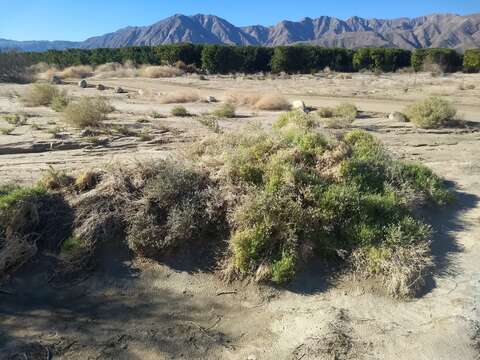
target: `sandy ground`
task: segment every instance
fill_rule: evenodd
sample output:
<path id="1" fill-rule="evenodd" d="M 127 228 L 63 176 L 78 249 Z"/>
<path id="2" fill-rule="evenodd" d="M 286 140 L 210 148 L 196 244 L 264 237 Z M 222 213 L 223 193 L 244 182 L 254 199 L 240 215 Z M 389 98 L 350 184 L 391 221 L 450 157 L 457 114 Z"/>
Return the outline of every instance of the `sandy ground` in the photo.
<path id="1" fill-rule="evenodd" d="M 480 359 L 480 273 L 478 269 L 480 224 L 480 76 L 457 74 L 434 78 L 427 74 L 369 75 L 356 74 L 351 77 L 333 74 L 318 76 L 314 75 L 272 80 L 253 77 L 212 77 L 206 82 L 192 76 L 165 80 L 141 79 L 93 79 L 111 87 L 119 85 L 132 92 L 114 95 L 109 89 L 101 94 L 110 97 L 117 110 L 108 121 L 127 125 L 135 130 L 150 129 L 153 139 L 145 142 L 134 136 L 108 136 L 104 145 L 93 145 L 80 137 L 79 131 L 63 126 L 59 115 L 45 108 L 23 108 L 8 95 L 13 91 L 21 93 L 26 87 L 17 85 L 0 85 L 0 111 L 6 114 L 25 110 L 43 130 L 34 130 L 28 125 L 17 128 L 12 135 L 0 135 L 0 181 L 33 182 L 48 166 L 73 171 L 125 162 L 163 157 L 209 132 L 193 118 L 171 118 L 154 119 L 149 116 L 153 110 L 166 115 L 172 106 L 159 104 L 154 94 L 190 89 L 203 97 L 214 96 L 221 100 L 230 90 L 266 93 L 279 92 L 291 100 L 302 99 L 310 106 L 328 106 L 347 101 L 355 103 L 364 113 L 352 126 L 375 133 L 397 157 L 424 162 L 450 183 L 457 195 L 456 204 L 444 209 L 426 210 L 425 215 L 435 229 L 433 248 L 436 270 L 420 298 L 404 301 L 388 298 L 369 285 L 344 276 L 331 277 L 333 271 L 322 264 L 314 264 L 303 272 L 296 281 L 284 289 L 261 287 L 245 282 L 225 284 L 214 273 L 183 264 L 159 264 L 134 261 L 122 252 L 106 255 L 104 263 L 94 273 L 80 274 L 74 283 L 57 282 L 48 266 L 53 260 L 47 256 L 21 270 L 14 279 L 0 287 L 0 360 L 15 351 L 20 358 L 103 359 L 344 359 Z M 436 130 L 416 130 L 410 124 L 390 122 L 386 117 L 390 111 L 401 110 L 412 101 L 434 94 L 447 97 L 456 105 L 465 120 L 471 121 L 467 127 Z M 240 108 L 241 118 L 220 121 L 222 127 L 236 128 L 253 120 L 268 127 L 279 113 Z M 185 105 L 189 111 L 198 114 L 213 109 L 214 104 L 194 103 Z M 72 95 L 98 95 L 98 91 L 65 85 Z M 53 139 L 46 129 L 62 126 L 61 138 Z M 460 85 L 477 84 L 477 89 L 460 90 Z M 141 89 L 145 92 L 141 97 L 135 92 Z"/>

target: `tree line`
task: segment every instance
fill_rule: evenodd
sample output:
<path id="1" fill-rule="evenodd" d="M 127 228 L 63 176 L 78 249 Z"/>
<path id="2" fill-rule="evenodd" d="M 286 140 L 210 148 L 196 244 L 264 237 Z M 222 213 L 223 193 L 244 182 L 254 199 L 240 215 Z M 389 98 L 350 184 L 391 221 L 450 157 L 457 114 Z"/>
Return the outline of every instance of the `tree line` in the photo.
<path id="1" fill-rule="evenodd" d="M 130 61 L 137 65 L 158 65 L 163 64 L 172 65 L 180 61 L 188 65 L 191 64 L 204 71 L 213 74 L 270 72 L 277 73 L 314 73 L 328 68 L 333 71 L 346 72 L 367 71 L 376 71 L 389 72 L 411 67 L 416 71 L 427 70 L 433 65 L 443 72 L 454 72 L 459 71 L 480 72 L 480 50 L 467 50 L 463 55 L 452 49 L 418 49 L 413 51 L 389 48 L 362 48 L 354 50 L 339 48 L 328 48 L 310 45 L 279 46 L 275 47 L 184 44 L 168 45 L 116 48 L 52 50 L 42 52 L 0 53 L 0 69 L 3 64 L 14 62 L 25 64 L 32 64 L 42 62 L 61 68 L 78 65 L 99 65 L 112 62 L 124 63 Z"/>

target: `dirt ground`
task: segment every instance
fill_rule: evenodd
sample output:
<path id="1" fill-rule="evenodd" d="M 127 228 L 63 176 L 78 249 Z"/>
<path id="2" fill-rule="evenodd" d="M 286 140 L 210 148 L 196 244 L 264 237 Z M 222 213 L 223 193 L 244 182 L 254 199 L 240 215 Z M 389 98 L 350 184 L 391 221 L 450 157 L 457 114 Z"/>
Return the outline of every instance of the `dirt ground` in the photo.
<path id="1" fill-rule="evenodd" d="M 0 286 L 0 359 L 292 359 L 409 359 L 480 359 L 480 273 L 478 269 L 480 250 L 480 75 L 455 74 L 437 77 L 426 74 L 367 75 L 323 74 L 274 79 L 257 77 L 209 77 L 206 81 L 194 76 L 165 79 L 125 78 L 89 80 L 93 84 L 101 83 L 109 87 L 122 86 L 128 93 L 116 94 L 110 89 L 100 93 L 95 88 L 81 89 L 73 85 L 62 85 L 72 95 L 107 96 L 117 110 L 109 118 L 109 123 L 126 125 L 137 133 L 147 129 L 152 138 L 147 140 L 131 135 L 102 135 L 94 142 L 81 136 L 80 131 L 65 126 L 58 114 L 46 108 L 23 108 L 13 94 L 25 91 L 24 85 L 0 84 L 0 115 L 22 111 L 29 115 L 28 124 L 15 129 L 11 135 L 0 135 L 0 182 L 32 183 L 50 166 L 71 172 L 169 156 L 187 144 L 210 132 L 194 118 L 151 118 L 152 110 L 167 116 L 173 105 L 160 105 L 157 94 L 187 90 L 197 92 L 202 99 L 212 95 L 221 101 L 229 90 L 281 94 L 291 100 L 302 99 L 310 106 L 330 106 L 347 101 L 356 104 L 362 112 L 352 127 L 366 129 L 380 138 L 397 157 L 424 162 L 446 179 L 455 191 L 457 202 L 445 209 L 426 210 L 425 214 L 435 231 L 433 246 L 435 272 L 420 297 L 410 300 L 396 300 L 380 294 L 371 284 L 357 281 L 346 275 L 332 276 L 333 270 L 321 263 L 312 265 L 286 288 L 279 289 L 243 282 L 223 283 L 213 271 L 204 271 L 188 264 L 160 264 L 131 259 L 124 251 L 108 253 L 95 271 L 77 274 L 72 281 L 57 280 L 53 269 L 55 259 L 47 254 L 20 270 L 14 278 Z M 396 123 L 388 120 L 388 112 L 402 109 L 411 102 L 430 95 L 438 95 L 451 99 L 466 122 L 466 126 L 436 130 L 418 130 L 408 123 Z M 239 118 L 219 121 L 221 127 L 236 129 L 252 121 L 268 128 L 279 113 L 239 107 Z M 194 114 L 210 111 L 217 105 L 204 102 L 184 104 Z M 474 89 L 460 90 L 468 85 L 477 85 Z"/>

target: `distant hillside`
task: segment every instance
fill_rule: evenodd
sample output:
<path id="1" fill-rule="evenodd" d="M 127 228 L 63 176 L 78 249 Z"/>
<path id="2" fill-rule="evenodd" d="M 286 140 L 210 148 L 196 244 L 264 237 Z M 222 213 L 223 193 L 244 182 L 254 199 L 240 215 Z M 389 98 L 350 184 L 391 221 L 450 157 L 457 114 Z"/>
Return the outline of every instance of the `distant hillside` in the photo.
<path id="1" fill-rule="evenodd" d="M 6 40 L 0 40 L 0 48 L 16 48 L 27 51 L 36 51 L 48 49 L 62 49 L 75 47 L 86 48 L 116 47 L 169 44 L 181 42 L 244 45 L 265 45 L 269 46 L 294 44 L 302 42 L 331 47 L 357 48 L 362 47 L 392 47 L 409 49 L 437 47 L 453 48 L 461 51 L 470 48 L 480 48 L 480 14 L 465 16 L 450 14 L 437 14 L 415 18 L 402 18 L 389 20 L 354 17 L 344 20 L 333 17 L 305 18 L 298 22 L 283 21 L 274 26 L 268 27 L 259 25 L 243 27 L 237 27 L 225 20 L 216 16 L 199 14 L 193 16 L 175 15 L 149 26 L 139 27 L 129 27 L 104 35 L 91 38 L 81 43 L 67 42 L 17 42 Z"/>

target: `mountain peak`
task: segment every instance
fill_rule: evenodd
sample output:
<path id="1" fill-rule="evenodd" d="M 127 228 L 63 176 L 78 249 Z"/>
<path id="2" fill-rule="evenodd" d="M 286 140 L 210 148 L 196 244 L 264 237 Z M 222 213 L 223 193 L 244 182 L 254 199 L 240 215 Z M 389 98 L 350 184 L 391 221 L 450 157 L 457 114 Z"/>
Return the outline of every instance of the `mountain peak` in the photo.
<path id="1" fill-rule="evenodd" d="M 150 26 L 136 27 L 127 27 L 112 33 L 91 38 L 81 43 L 67 42 L 17 42 L 9 40 L 0 40 L 0 49 L 11 48 L 30 51 L 39 51 L 47 49 L 62 49 L 75 47 L 88 48 L 106 47 L 111 48 L 131 46 L 170 44 L 182 42 L 240 45 L 265 45 L 269 46 L 294 44 L 299 42 L 316 44 L 321 46 L 354 48 L 365 47 L 394 47 L 410 49 L 421 47 L 431 47 L 450 46 L 459 50 L 480 46 L 480 13 L 464 16 L 449 14 L 432 14 L 415 18 L 379 19 L 367 19 L 356 16 L 343 20 L 328 16 L 321 16 L 317 18 L 306 17 L 298 21 L 283 20 L 272 26 L 255 25 L 251 26 L 237 27 L 226 20 L 215 15 L 205 14 L 197 14 L 189 16 L 182 14 L 175 14 Z M 454 43 L 445 40 L 455 39 Z M 470 26 L 464 25 L 467 20 Z"/>

